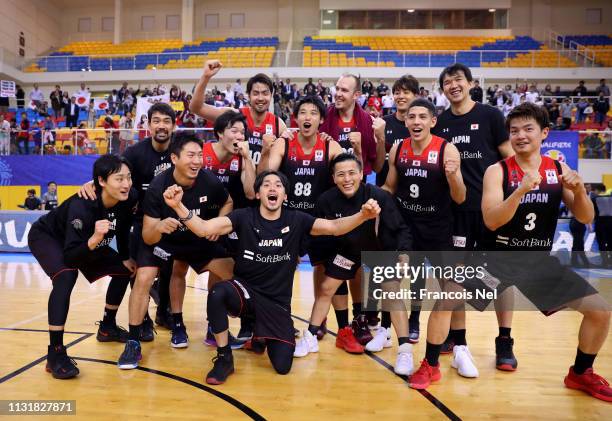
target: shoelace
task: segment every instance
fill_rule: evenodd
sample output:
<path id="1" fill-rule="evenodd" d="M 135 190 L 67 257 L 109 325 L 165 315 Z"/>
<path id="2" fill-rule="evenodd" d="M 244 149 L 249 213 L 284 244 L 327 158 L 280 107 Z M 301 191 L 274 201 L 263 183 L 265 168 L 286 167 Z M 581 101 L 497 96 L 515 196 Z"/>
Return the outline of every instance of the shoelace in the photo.
<path id="1" fill-rule="evenodd" d="M 398 356 L 398 362 L 404 363 L 408 362 L 411 358 L 411 354 L 409 353 L 399 353 Z"/>
<path id="2" fill-rule="evenodd" d="M 137 346 L 131 343 L 128 343 L 125 350 L 126 356 L 127 358 L 131 359 L 137 355 Z"/>
<path id="3" fill-rule="evenodd" d="M 610 386 L 609 382 L 605 380 L 602 376 L 598 375 L 592 371 L 588 374 L 588 376 L 590 383 L 594 384 L 598 384 L 606 386 Z"/>
<path id="4" fill-rule="evenodd" d="M 58 355 L 57 364 L 58 362 L 62 368 L 65 364 L 70 364 L 71 362 L 74 366 L 78 365 L 74 359 L 70 357 L 65 353 L 63 353 Z"/>

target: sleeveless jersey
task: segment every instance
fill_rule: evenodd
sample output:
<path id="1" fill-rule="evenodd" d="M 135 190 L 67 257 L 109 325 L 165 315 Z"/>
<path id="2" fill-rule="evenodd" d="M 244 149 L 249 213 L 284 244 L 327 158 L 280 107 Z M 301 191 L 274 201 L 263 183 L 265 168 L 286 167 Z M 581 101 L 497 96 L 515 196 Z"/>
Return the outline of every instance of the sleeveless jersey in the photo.
<path id="1" fill-rule="evenodd" d="M 310 214 L 314 213 L 315 204 L 320 195 L 330 187 L 329 156 L 329 146 L 328 142 L 323 141 L 319 135 L 313 148 L 309 154 L 305 154 L 298 139 L 298 134 L 294 133 L 292 138 L 285 142 L 285 153 L 281 164 L 280 171 L 286 175 L 290 183 L 290 190 L 286 193 L 288 194 L 287 207 L 291 209 L 304 211 Z"/>
<path id="2" fill-rule="evenodd" d="M 452 215 L 450 190 L 444 169 L 444 153 L 447 143 L 443 138 L 432 136 L 431 142 L 419 155 L 415 154 L 412 148 L 410 138 L 404 139 L 398 146 L 395 158 L 398 180 L 396 195 L 399 207 L 406 221 L 411 227 L 415 236 L 415 247 L 426 247 L 418 243 L 435 244 L 440 243 L 447 244 L 452 235 Z"/>
<path id="3" fill-rule="evenodd" d="M 225 163 L 220 162 L 213 148 L 213 142 L 203 144 L 203 168 L 209 170 L 215 174 L 231 195 L 234 205 L 234 209 L 240 208 L 248 206 L 249 202 L 245 195 L 241 180 L 242 168 L 242 160 L 241 156 L 237 154 L 233 155 L 231 159 Z"/>
<path id="4" fill-rule="evenodd" d="M 339 134 L 338 139 L 335 140 L 341 145 L 343 152 L 354 153 L 354 150 L 351 144 L 349 137 L 350 133 L 357 130 L 356 122 L 354 116 L 349 122 L 345 122 L 338 118 Z"/>
<path id="5" fill-rule="evenodd" d="M 264 134 L 271 134 L 277 137 L 279 136 L 279 125 L 277 117 L 273 114 L 269 112 L 266 113 L 266 116 L 263 122 L 260 126 L 255 126 L 250 107 L 245 107 L 240 109 L 240 112 L 247 118 L 247 127 L 248 131 L 247 136 L 251 157 L 256 167 L 259 163 L 261 158 L 262 142 L 262 138 Z"/>
<path id="6" fill-rule="evenodd" d="M 562 172 L 559 162 L 543 155 L 539 170 L 542 180 L 539 186 L 525 195 L 521 200 L 516 212 L 510 221 L 493 232 L 488 232 L 487 248 L 491 250 L 530 250 L 551 251 L 562 195 L 562 186 L 560 176 Z M 504 199 L 508 198 L 519 186 L 524 174 L 513 156 L 500 162 L 503 172 L 503 181 Z"/>

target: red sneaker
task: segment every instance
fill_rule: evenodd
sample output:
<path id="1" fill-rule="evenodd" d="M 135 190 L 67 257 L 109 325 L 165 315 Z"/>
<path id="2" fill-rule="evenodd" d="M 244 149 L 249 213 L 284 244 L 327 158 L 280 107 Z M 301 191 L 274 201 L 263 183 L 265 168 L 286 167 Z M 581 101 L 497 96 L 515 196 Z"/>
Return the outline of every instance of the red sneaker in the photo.
<path id="1" fill-rule="evenodd" d="M 359 343 L 354 336 L 351 327 L 347 326 L 338 331 L 338 334 L 336 340 L 336 347 L 343 349 L 348 353 L 359 354 L 364 353 L 364 346 Z"/>
<path id="2" fill-rule="evenodd" d="M 368 327 L 368 323 L 365 314 L 362 314 L 353 319 L 351 327 L 352 327 L 353 334 L 356 339 L 360 344 L 364 346 L 373 339 L 373 337 Z"/>
<path id="3" fill-rule="evenodd" d="M 429 365 L 428 361 L 423 358 L 420 368 L 414 373 L 409 377 L 409 387 L 416 389 L 425 389 L 433 382 L 437 381 L 441 379 L 441 373 L 439 369 L 439 364 L 433 367 Z"/>
<path id="4" fill-rule="evenodd" d="M 602 377 L 594 373 L 592 368 L 588 369 L 581 375 L 575 373 L 572 366 L 564 380 L 566 387 L 573 389 L 581 390 L 589 394 L 598 399 L 609 402 L 612 402 L 612 389 L 607 381 Z"/>

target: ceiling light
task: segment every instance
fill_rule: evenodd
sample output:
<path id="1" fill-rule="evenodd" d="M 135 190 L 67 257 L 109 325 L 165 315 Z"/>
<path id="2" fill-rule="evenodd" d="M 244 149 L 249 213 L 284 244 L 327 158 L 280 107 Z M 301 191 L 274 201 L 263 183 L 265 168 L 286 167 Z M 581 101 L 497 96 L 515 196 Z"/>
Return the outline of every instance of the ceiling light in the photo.
<path id="1" fill-rule="evenodd" d="M 328 12 L 326 13 L 331 14 L 332 14 L 336 11 L 331 9 L 326 11 Z"/>
<path id="2" fill-rule="evenodd" d="M 415 9 L 408 9 L 407 12 L 410 13 L 414 13 L 415 11 Z"/>
<path id="3" fill-rule="evenodd" d="M 492 8 L 488 9 L 488 11 L 492 13 L 496 11 L 496 9 Z"/>

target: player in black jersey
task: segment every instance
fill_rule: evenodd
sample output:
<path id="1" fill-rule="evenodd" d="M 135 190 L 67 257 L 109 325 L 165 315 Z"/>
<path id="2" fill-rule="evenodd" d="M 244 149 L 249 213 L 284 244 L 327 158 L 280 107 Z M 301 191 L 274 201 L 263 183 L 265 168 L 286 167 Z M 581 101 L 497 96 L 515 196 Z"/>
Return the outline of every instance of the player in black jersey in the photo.
<path id="1" fill-rule="evenodd" d="M 171 167 L 172 163 L 168 149 L 175 127 L 176 116 L 174 110 L 167 103 L 155 103 L 148 111 L 148 119 L 151 136 L 127 148 L 123 155 L 131 165 L 133 186 L 138 193 L 139 206 L 135 215 L 133 228 L 130 235 L 130 254 L 133 259 L 137 259 L 139 248 L 144 246 L 142 239 L 142 223 L 143 217 L 142 206 L 147 189 L 153 178 Z M 172 267 L 172 260 L 162 266 L 158 279 L 159 284 L 157 289 L 159 300 L 155 320 L 156 324 L 171 329 L 169 286 Z M 141 341 L 150 341 L 154 340 L 153 323 L 147 313 L 143 323 Z M 96 196 L 92 181 L 82 186 L 79 195 L 95 200 Z M 157 291 L 152 287 L 152 294 Z"/>
<path id="2" fill-rule="evenodd" d="M 496 108 L 489 105 L 473 102 L 469 93 L 473 79 L 470 69 L 465 65 L 457 63 L 444 69 L 439 77 L 439 84 L 452 106 L 441 114 L 432 132 L 454 144 L 460 152 L 462 174 L 467 190 L 466 202 L 454 207 L 453 245 L 457 251 L 470 251 L 481 247 L 484 228 L 480 206 L 482 191 L 482 181 L 486 168 L 503 158 L 513 154 L 505 127 L 503 114 Z M 507 294 L 495 302 L 499 327 L 499 338 L 503 338 L 505 345 L 510 346 L 512 341 L 511 332 L 513 295 Z M 441 353 L 452 353 L 455 344 L 463 347 L 469 353 L 465 336 L 465 311 L 461 310 L 454 313 L 450 331 Z M 478 370 L 472 362 L 471 375 L 478 376 Z M 472 361 L 471 355 L 468 361 Z"/>
<path id="3" fill-rule="evenodd" d="M 188 346 L 188 338 L 182 316 L 182 309 L 185 290 L 185 276 L 190 265 L 198 273 L 208 270 L 224 279 L 232 275 L 233 267 L 232 258 L 227 258 L 225 250 L 213 235 L 205 240 L 195 235 L 184 226 L 173 211 L 164 204 L 163 193 L 168 186 L 178 184 L 185 187 L 184 202 L 192 212 L 210 218 L 229 213 L 232 208 L 232 201 L 222 184 L 212 172 L 202 169 L 202 143 L 196 138 L 187 134 L 175 137 L 169 150 L 174 167 L 165 171 L 154 179 L 149 186 L 143 206 L 143 239 L 146 245 L 139 250 L 137 263 L 138 267 L 135 283 L 130 295 L 130 337 L 118 362 L 119 368 L 126 369 L 136 368 L 141 357 L 139 339 L 141 324 L 148 305 L 147 293 L 160 267 L 170 256 L 174 257 L 170 288 L 171 307 L 173 320 L 171 346 L 175 348 L 183 348 Z"/>
<path id="4" fill-rule="evenodd" d="M 249 98 L 249 106 L 239 109 L 247 118 L 249 148 L 253 162 L 257 167 L 260 161 L 263 139 L 275 139 L 281 135 L 286 137 L 287 128 L 283 120 L 268 111 L 274 95 L 274 86 L 272 81 L 266 74 L 260 73 L 247 80 L 247 94 Z M 210 79 L 218 73 L 224 65 L 218 60 L 208 60 L 204 66 L 204 72 L 195 87 L 193 97 L 190 106 L 190 111 L 213 123 L 223 113 L 234 108 L 224 107 L 218 108 L 205 103 L 205 92 Z"/>
<path id="5" fill-rule="evenodd" d="M 193 232 L 200 236 L 223 235 L 235 231 L 240 241 L 240 251 L 236 260 L 234 279 L 217 283 L 209 293 L 207 308 L 208 318 L 213 327 L 218 347 L 217 356 L 213 359 L 214 367 L 207 375 L 206 382 L 210 384 L 222 384 L 234 370 L 233 359 L 228 341 L 228 315 L 239 316 L 248 313 L 254 314 L 256 320 L 254 338 L 265 339 L 269 357 L 276 372 L 280 374 L 287 374 L 291 368 L 295 343 L 291 313 L 292 282 L 298 260 L 301 243 L 306 235 L 343 235 L 368 220 L 376 217 L 380 211 L 376 200 L 368 200 L 354 215 L 334 220 L 315 218 L 303 212 L 287 209 L 283 204 L 290 186 L 287 179 L 281 172 L 266 171 L 259 174 L 255 183 L 255 190 L 260 204 L 259 208 L 245 208 L 234 211 L 227 216 L 215 218 L 207 221 L 200 218 L 182 204 L 183 189 L 173 185 L 163 194 L 166 202 Z"/>
<path id="6" fill-rule="evenodd" d="M 129 256 L 129 231 L 137 198 L 136 191 L 132 189 L 130 166 L 126 160 L 113 155 L 104 155 L 94 162 L 93 177 L 98 199 L 92 202 L 74 195 L 34 223 L 28 234 L 28 243 L 30 250 L 52 282 L 52 287 L 48 304 L 48 314 L 50 341 L 48 349 L 46 370 L 59 379 L 66 379 L 78 375 L 79 371 L 72 359 L 68 357 L 63 342 L 64 327 L 68 314 L 71 293 L 80 271 L 90 283 L 105 276 L 112 276 L 107 292 L 104 318 L 100 323 L 97 339 L 103 342 L 113 341 L 126 342 L 127 332 L 116 325 L 116 314 L 130 279 L 136 269 L 136 264 Z M 109 246 L 116 236 L 118 252 Z"/>
<path id="7" fill-rule="evenodd" d="M 441 252 L 452 250 L 452 230 L 453 224 L 452 203 L 461 204 L 466 198 L 466 188 L 461 174 L 459 153 L 456 147 L 440 137 L 431 134 L 431 129 L 436 125 L 435 106 L 427 99 L 416 99 L 408 106 L 406 124 L 410 132 L 410 137 L 393 146 L 389 154 L 389 170 L 384 189 L 395 195 L 404 220 L 412 229 L 414 250 L 425 252 L 416 254 L 419 261 L 426 259 L 433 265 L 444 265 Z M 420 311 L 418 302 L 413 302 L 409 323 L 409 338 L 412 344 L 419 341 L 419 317 Z M 419 278 L 413 285 L 414 291 L 418 291 L 425 286 L 425 279 Z M 420 264 L 413 260 L 413 264 Z"/>
<path id="8" fill-rule="evenodd" d="M 567 166 L 541 154 L 541 145 L 549 130 L 549 120 L 545 108 L 526 102 L 512 110 L 507 119 L 512 147 L 516 155 L 489 167 L 484 176 L 482 210 L 485 224 L 490 231 L 491 244 L 486 254 L 495 254 L 485 260 L 490 277 L 485 284 L 491 285 L 494 280 L 498 291 L 514 286 L 547 316 L 565 307 L 573 308 L 583 314 L 575 362 L 565 378 L 565 385 L 570 388 L 581 390 L 601 400 L 612 402 L 612 389 L 604 378 L 594 373 L 592 367 L 597 353 L 605 342 L 610 326 L 610 307 L 590 284 L 570 269 L 561 265 L 556 257 L 550 255 L 561 199 L 581 223 L 590 223 L 594 215 L 593 207 L 578 173 Z M 412 387 L 423 388 L 441 377 L 437 361 L 440 345 L 434 350 L 428 345 L 427 354 L 419 370 L 410 380 Z M 427 328 L 442 343 L 446 330 L 431 326 Z M 441 312 L 446 329 L 450 322 L 450 312 Z"/>

